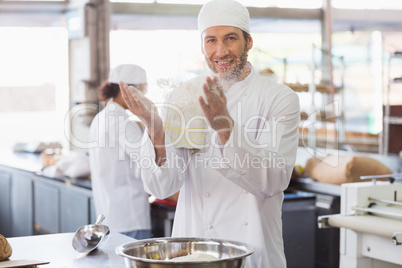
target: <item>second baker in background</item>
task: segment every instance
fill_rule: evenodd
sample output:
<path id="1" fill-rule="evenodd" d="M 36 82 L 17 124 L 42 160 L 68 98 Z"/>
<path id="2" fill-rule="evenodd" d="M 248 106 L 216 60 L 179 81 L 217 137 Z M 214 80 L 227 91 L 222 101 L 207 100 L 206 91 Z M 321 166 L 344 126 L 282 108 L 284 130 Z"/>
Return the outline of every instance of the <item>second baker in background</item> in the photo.
<path id="1" fill-rule="evenodd" d="M 95 209 L 97 214 L 103 214 L 105 218 L 104 224 L 108 225 L 112 231 L 116 231 L 137 239 L 151 238 L 150 205 L 148 201 L 148 195 L 144 190 L 140 170 L 131 164 L 131 158 L 139 158 L 141 138 L 144 130 L 141 123 L 131 119 L 127 111 L 128 106 L 122 97 L 118 82 L 121 81 L 134 86 L 144 94 L 147 90 L 147 79 L 145 70 L 138 65 L 130 64 L 122 64 L 111 70 L 108 79 L 98 89 L 99 100 L 106 102 L 106 106 L 96 116 L 91 123 L 89 135 L 92 142 L 97 143 L 89 151 L 92 186 Z"/>

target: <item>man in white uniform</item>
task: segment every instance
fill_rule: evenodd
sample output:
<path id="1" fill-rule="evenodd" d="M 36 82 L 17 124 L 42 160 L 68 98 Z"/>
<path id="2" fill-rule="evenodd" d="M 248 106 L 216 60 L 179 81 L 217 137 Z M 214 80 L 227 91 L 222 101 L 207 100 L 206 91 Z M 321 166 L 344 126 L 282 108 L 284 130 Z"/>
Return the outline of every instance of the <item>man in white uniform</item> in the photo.
<path id="1" fill-rule="evenodd" d="M 282 234 L 282 205 L 284 197 L 284 191 L 288 186 L 295 160 L 298 141 L 299 101 L 297 94 L 287 87 L 259 74 L 247 60 L 247 52 L 252 48 L 253 40 L 249 33 L 249 13 L 245 7 L 233 0 L 214 0 L 204 5 L 199 14 L 198 25 L 201 34 L 202 50 L 211 72 L 187 82 L 179 91 L 199 96 L 197 101 L 204 119 L 208 124 L 203 134 L 203 146 L 198 146 L 196 140 L 201 137 L 199 129 L 194 130 L 187 143 L 194 146 L 196 150 L 184 146 L 178 149 L 182 137 L 170 136 L 168 129 L 178 128 L 172 122 L 159 115 L 153 104 L 136 89 L 120 83 L 123 95 L 131 111 L 139 116 L 145 124 L 148 135 L 144 135 L 144 144 L 141 155 L 150 159 L 151 167 L 142 169 L 145 189 L 161 199 L 180 190 L 172 236 L 181 237 L 206 237 L 240 241 L 247 243 L 255 247 L 255 252 L 247 258 L 246 267 L 261 268 L 286 267 Z M 187 118 L 189 113 L 177 101 L 180 97 L 170 97 L 171 104 L 178 106 L 177 113 L 183 112 L 182 118 Z M 193 122 L 184 120 L 182 126 L 186 134 Z M 165 114 L 169 115 L 170 105 Z"/>
<path id="2" fill-rule="evenodd" d="M 98 88 L 98 94 L 101 101 L 107 101 L 106 107 L 96 115 L 90 126 L 90 141 L 97 144 L 89 150 L 92 185 L 92 189 L 96 213 L 105 215 L 104 224 L 108 225 L 111 230 L 122 233 L 137 239 L 151 238 L 150 205 L 148 201 L 149 195 L 145 192 L 138 167 L 132 165 L 131 159 L 139 158 L 141 139 L 144 132 L 140 122 L 132 121 L 126 111 L 127 105 L 122 97 L 118 83 L 120 80 L 135 86 L 145 94 L 147 86 L 146 72 L 139 66 L 130 64 L 116 66 L 110 73 L 108 80 Z"/>

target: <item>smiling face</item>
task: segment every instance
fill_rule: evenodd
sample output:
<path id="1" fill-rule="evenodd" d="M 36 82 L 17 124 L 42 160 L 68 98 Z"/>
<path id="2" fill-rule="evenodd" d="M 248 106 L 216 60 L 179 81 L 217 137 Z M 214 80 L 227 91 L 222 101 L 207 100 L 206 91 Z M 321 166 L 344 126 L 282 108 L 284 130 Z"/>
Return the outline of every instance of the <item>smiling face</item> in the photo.
<path id="1" fill-rule="evenodd" d="M 250 71 L 247 64 L 247 53 L 252 47 L 253 41 L 250 35 L 246 41 L 241 29 L 229 26 L 215 26 L 206 29 L 202 34 L 202 52 L 210 69 L 218 75 L 220 79 L 240 81 L 246 78 Z"/>

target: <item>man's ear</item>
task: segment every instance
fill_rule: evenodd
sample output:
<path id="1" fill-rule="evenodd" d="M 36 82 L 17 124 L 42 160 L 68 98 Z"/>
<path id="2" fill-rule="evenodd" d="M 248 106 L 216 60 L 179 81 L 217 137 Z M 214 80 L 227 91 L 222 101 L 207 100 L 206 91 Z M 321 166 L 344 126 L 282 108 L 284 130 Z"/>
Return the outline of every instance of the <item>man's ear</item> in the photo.
<path id="1" fill-rule="evenodd" d="M 251 36 L 251 35 L 248 36 L 247 49 L 250 50 L 253 46 L 253 40 Z"/>

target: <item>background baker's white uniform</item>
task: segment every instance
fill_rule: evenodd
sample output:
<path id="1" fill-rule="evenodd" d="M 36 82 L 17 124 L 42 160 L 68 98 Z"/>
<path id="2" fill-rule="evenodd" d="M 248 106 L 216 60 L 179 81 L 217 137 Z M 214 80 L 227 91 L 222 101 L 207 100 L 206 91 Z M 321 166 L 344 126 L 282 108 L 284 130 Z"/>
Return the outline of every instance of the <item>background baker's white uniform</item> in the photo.
<path id="1" fill-rule="evenodd" d="M 93 195 L 96 213 L 105 215 L 105 219 L 104 224 L 108 225 L 113 231 L 122 232 L 127 232 L 137 230 L 151 230 L 149 195 L 144 190 L 143 183 L 140 177 L 140 171 L 136 162 L 140 156 L 140 149 L 143 132 L 138 123 L 129 120 L 129 116 L 123 107 L 111 100 L 104 109 L 95 116 L 90 128 L 90 142 L 94 141 L 98 144 L 89 150 Z"/>
<path id="2" fill-rule="evenodd" d="M 247 242 L 256 248 L 256 252 L 247 259 L 246 267 L 286 267 L 283 244 L 281 212 L 284 195 L 283 191 L 287 188 L 295 160 L 298 142 L 299 106 L 298 96 L 291 89 L 258 74 L 253 70 L 245 80 L 234 85 L 227 93 L 228 109 L 235 123 L 231 136 L 227 142 L 229 146 L 221 149 L 210 146 L 200 153 L 191 155 L 188 149 L 177 149 L 167 145 L 167 154 L 168 160 L 163 167 L 152 166 L 152 168 L 142 170 L 145 189 L 159 198 L 164 198 L 180 190 L 179 198 L 174 221 L 173 236 L 186 236 L 209 237 Z M 145 134 L 146 144 L 141 152 L 154 160 L 154 149 L 148 137 Z M 210 144 L 219 142 L 214 131 L 208 132 L 204 140 Z M 198 78 L 200 87 L 196 89 L 201 92 L 205 77 L 199 77 L 190 82 L 194 84 Z M 269 127 L 263 125 L 264 121 L 270 123 Z M 255 145 L 266 145 L 258 149 Z M 166 144 L 170 142 L 166 136 Z"/>

